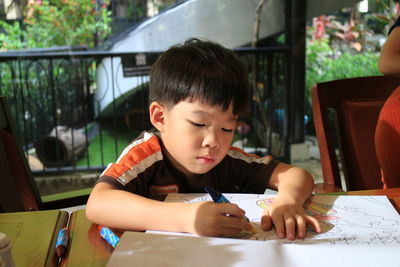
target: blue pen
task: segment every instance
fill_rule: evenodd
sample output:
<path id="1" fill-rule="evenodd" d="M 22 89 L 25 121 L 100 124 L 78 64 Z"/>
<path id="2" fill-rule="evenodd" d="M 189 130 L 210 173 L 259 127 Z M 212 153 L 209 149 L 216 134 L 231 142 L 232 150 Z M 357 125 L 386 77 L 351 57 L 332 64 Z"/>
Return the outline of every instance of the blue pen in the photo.
<path id="1" fill-rule="evenodd" d="M 61 259 L 64 255 L 68 247 L 69 239 L 69 231 L 65 228 L 63 228 L 59 231 L 56 243 L 56 253 L 59 259 Z"/>
<path id="2" fill-rule="evenodd" d="M 217 191 L 209 187 L 205 187 L 205 191 L 210 194 L 211 197 L 215 203 L 231 203 L 224 195 Z M 253 234 L 257 233 L 257 231 L 252 224 L 252 229 L 249 231 L 252 232 Z M 245 216 L 244 215 L 244 219 L 249 222 L 251 221 Z"/>
<path id="3" fill-rule="evenodd" d="M 119 238 L 112 230 L 107 227 L 103 226 L 98 226 L 98 229 L 100 232 L 101 237 L 109 244 L 114 248 L 116 247 L 119 242 Z"/>

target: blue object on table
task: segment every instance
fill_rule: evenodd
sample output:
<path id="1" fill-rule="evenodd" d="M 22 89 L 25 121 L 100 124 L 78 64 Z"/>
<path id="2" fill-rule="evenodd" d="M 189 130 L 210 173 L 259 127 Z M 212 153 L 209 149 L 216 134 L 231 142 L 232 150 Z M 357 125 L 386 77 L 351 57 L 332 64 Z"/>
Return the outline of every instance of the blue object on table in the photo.
<path id="1" fill-rule="evenodd" d="M 69 231 L 65 228 L 63 228 L 59 231 L 56 243 L 56 253 L 59 259 L 63 257 L 68 247 L 69 241 Z"/>
<path id="2" fill-rule="evenodd" d="M 100 234 L 103 239 L 107 241 L 107 243 L 111 245 L 111 246 L 115 248 L 119 242 L 119 238 L 112 230 L 107 227 L 103 226 L 99 226 Z"/>

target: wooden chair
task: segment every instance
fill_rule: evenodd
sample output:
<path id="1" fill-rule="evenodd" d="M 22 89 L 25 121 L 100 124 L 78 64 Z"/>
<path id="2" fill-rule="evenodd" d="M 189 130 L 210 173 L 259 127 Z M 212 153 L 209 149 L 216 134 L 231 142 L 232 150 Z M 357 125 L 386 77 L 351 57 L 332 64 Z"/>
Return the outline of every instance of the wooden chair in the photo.
<path id="1" fill-rule="evenodd" d="M 324 181 L 323 185 L 316 185 L 315 192 L 323 192 L 361 190 L 382 188 L 380 168 L 376 157 L 374 141 L 375 130 L 380 110 L 387 98 L 400 83 L 400 77 L 392 76 L 370 76 L 337 80 L 319 83 L 313 86 L 312 93 L 313 114 L 320 155 Z M 342 168 L 345 177 L 341 177 L 339 163 Z M 339 155 L 335 152 L 339 150 Z"/>
<path id="2" fill-rule="evenodd" d="M 63 208 L 68 207 L 85 204 L 89 194 L 80 195 L 73 197 L 64 199 L 60 198 L 52 201 L 43 201 L 40 195 L 29 166 L 27 160 L 22 151 L 15 136 L 15 130 L 6 101 L 5 97 L 0 97 L 0 168 L 1 172 L 0 177 L 0 212 L 28 211 Z"/>

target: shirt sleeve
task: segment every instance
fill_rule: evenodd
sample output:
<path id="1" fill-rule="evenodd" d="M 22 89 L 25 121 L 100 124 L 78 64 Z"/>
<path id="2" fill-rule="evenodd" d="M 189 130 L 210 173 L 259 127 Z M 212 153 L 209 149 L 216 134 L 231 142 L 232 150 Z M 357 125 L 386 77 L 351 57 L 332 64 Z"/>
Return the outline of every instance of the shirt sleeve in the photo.
<path id="1" fill-rule="evenodd" d="M 271 177 L 274 170 L 279 163 L 280 162 L 274 159 L 270 159 L 270 161 L 266 164 L 257 164 L 253 163 L 249 165 L 243 169 L 242 192 L 251 193 L 263 194 L 268 187 L 268 183 Z"/>
<path id="2" fill-rule="evenodd" d="M 237 193 L 252 193 L 261 194 L 265 192 L 270 178 L 275 168 L 280 162 L 269 156 L 260 157 L 253 154 L 249 154 L 238 148 L 232 148 L 228 153 L 228 155 L 224 161 L 223 166 L 219 175 L 225 177 L 227 173 L 229 177 L 225 178 L 223 191 Z"/>
<path id="3" fill-rule="evenodd" d="M 95 186 L 98 183 L 103 182 L 109 184 L 113 186 L 117 189 L 123 190 L 124 188 L 122 184 L 120 183 L 115 179 L 111 177 L 107 176 L 102 176 L 95 182 Z"/>

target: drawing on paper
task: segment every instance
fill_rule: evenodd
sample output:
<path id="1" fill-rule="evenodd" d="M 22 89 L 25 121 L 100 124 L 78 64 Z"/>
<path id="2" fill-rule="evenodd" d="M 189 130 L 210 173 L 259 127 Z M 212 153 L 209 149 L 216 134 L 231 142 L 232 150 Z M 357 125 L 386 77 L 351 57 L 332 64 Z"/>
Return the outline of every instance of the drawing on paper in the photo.
<path id="1" fill-rule="evenodd" d="M 354 244 L 371 245 L 400 245 L 400 216 L 385 196 L 351 196 L 317 195 L 312 197 L 305 204 L 305 209 L 308 214 L 316 217 L 320 222 L 322 229 L 322 233 L 317 234 L 310 225 L 307 228 L 307 235 L 305 239 L 290 241 L 286 239 L 279 239 L 273 230 L 269 231 L 263 231 L 261 227 L 261 218 L 263 209 L 270 205 L 274 199 L 274 195 L 242 194 L 224 194 L 231 202 L 237 204 L 246 211 L 246 215 L 254 224 L 258 232 L 257 234 L 241 233 L 238 238 L 254 240 L 276 240 L 283 243 L 292 244 L 290 243 L 301 244 L 305 243 L 314 244 L 349 245 Z M 178 194 L 170 194 L 165 201 L 184 202 L 194 203 L 202 201 L 212 201 L 211 196 L 204 194 Z"/>
<path id="2" fill-rule="evenodd" d="M 305 202 L 305 210 L 307 214 L 313 216 L 319 220 L 321 226 L 322 234 L 332 229 L 334 225 L 328 221 L 338 220 L 337 211 L 331 207 L 332 205 L 323 204 L 313 201 L 310 199 Z M 268 198 L 261 199 L 256 202 L 257 207 L 264 209 L 271 204 L 274 199 L 272 196 Z M 308 235 L 312 234 L 313 235 L 317 234 L 309 224 L 307 228 Z"/>
<path id="3" fill-rule="evenodd" d="M 294 241 L 282 240 L 282 242 L 299 243 L 321 243 L 321 241 L 332 245 L 339 244 L 365 244 L 400 245 L 400 217 L 394 209 L 389 212 L 390 204 L 386 198 L 386 202 L 379 201 L 384 198 L 377 198 L 369 196 L 345 197 L 328 197 L 314 197 L 309 199 L 305 204 L 305 209 L 307 214 L 314 216 L 319 220 L 322 228 L 322 233 L 317 234 L 311 226 L 307 226 L 307 237 L 300 241 L 298 240 Z M 258 231 L 260 232 L 247 238 L 255 240 L 277 240 L 274 232 Z M 264 209 L 273 202 L 274 197 L 270 197 L 261 199 L 256 202 L 257 207 Z M 254 223 L 260 227 L 259 223 L 262 218 L 253 218 Z M 358 200 L 361 205 L 347 201 L 352 199 Z M 385 211 L 391 215 L 381 213 Z"/>

